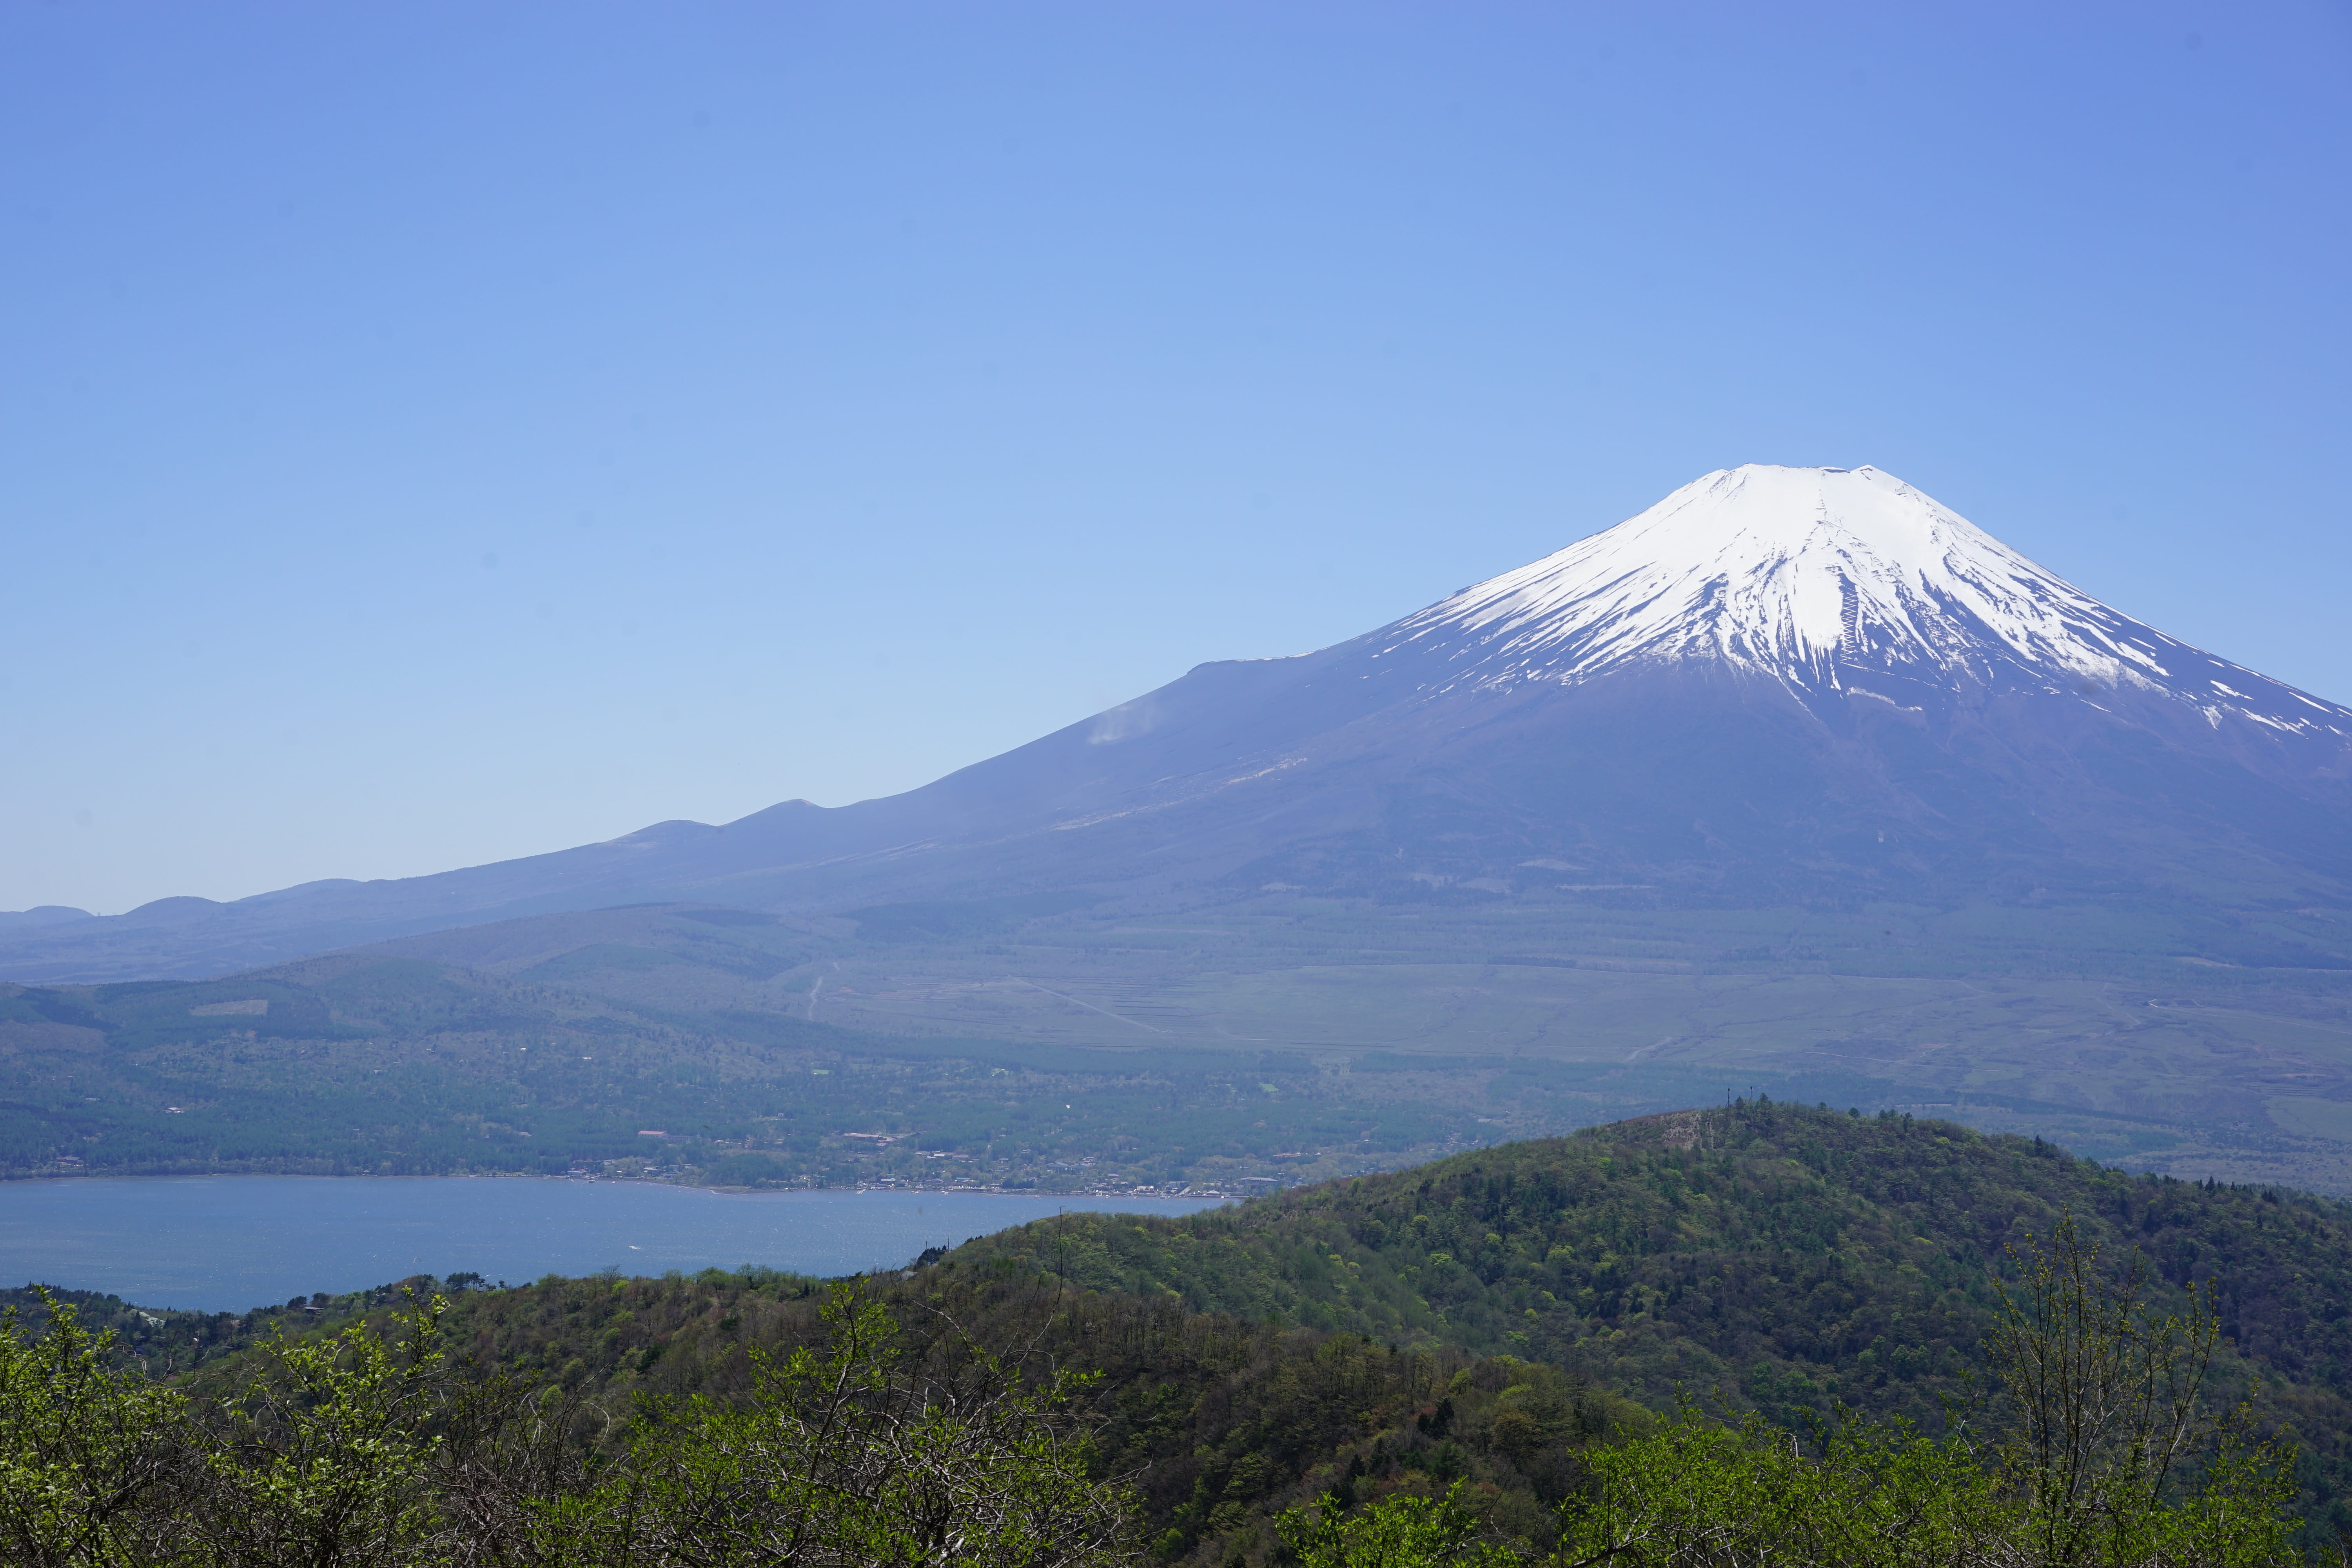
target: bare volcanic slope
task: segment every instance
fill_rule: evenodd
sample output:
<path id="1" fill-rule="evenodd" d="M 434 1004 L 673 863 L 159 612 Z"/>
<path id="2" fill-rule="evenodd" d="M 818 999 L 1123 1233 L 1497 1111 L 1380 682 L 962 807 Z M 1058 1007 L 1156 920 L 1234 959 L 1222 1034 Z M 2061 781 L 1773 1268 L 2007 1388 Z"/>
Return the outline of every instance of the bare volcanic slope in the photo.
<path id="1" fill-rule="evenodd" d="M 799 912 L 906 900 L 1072 894 L 1166 907 L 1286 889 L 1376 899 L 1446 889 L 1503 896 L 1633 895 L 1673 906 L 1740 908 L 2089 900 L 2105 906 L 2252 910 L 2352 908 L 2352 711 L 2193 648 L 2099 603 L 1902 481 L 1876 470 L 1749 466 L 1706 475 L 1634 518 L 1357 639 L 1293 658 L 1207 663 L 1163 689 L 908 794 L 832 810 L 791 801 L 720 827 L 673 821 L 602 845 L 402 881 L 314 883 L 226 905 L 175 899 L 115 918 L 0 930 L 0 973 L 28 981 L 203 975 L 360 942 L 525 915 L 676 899 Z M 2300 958 L 2332 968 L 2346 955 L 2315 948 Z"/>

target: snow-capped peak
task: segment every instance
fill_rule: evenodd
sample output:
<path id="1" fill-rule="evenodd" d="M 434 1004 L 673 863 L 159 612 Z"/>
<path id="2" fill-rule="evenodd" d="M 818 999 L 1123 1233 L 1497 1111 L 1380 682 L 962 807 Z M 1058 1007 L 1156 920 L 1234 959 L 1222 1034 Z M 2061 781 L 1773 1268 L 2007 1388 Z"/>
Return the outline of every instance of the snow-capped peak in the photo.
<path id="1" fill-rule="evenodd" d="M 1714 660 L 1807 690 L 1866 689 L 1874 675 L 1924 679 L 1940 685 L 2021 683 L 2051 689 L 2144 689 L 2284 730 L 2352 733 L 2352 710 L 2320 701 L 2183 644 L 2112 610 L 1903 481 L 1876 469 L 1749 465 L 1704 475 L 1635 517 L 1532 563 L 1459 592 L 1391 628 L 1390 649 L 1416 646 L 1449 661 L 1448 687 L 1580 681 L 1628 663 Z"/>

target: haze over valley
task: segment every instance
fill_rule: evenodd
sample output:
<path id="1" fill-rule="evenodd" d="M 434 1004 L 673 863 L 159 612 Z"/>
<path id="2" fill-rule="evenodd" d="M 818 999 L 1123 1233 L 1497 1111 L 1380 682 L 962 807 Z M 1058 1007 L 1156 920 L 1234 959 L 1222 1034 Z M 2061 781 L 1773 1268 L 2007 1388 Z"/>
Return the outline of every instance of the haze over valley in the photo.
<path id="1" fill-rule="evenodd" d="M 1921 1107 L 2147 1169 L 2349 1191 L 2341 1157 L 2352 1136 L 2352 711 L 2175 640 L 2081 593 L 1893 475 L 1751 465 L 1703 476 L 1636 517 L 1352 640 L 1293 658 L 1204 664 L 1174 683 L 908 794 L 828 811 L 794 800 L 722 826 L 668 821 L 604 844 L 397 882 L 316 882 L 226 904 L 174 899 L 108 919 L 37 909 L 0 925 L 16 1100 L 5 1156 L 16 1171 L 598 1169 L 617 1161 L 764 1184 L 932 1177 L 1053 1185 L 1293 1183 L 1758 1090 L 1863 1108 Z"/>

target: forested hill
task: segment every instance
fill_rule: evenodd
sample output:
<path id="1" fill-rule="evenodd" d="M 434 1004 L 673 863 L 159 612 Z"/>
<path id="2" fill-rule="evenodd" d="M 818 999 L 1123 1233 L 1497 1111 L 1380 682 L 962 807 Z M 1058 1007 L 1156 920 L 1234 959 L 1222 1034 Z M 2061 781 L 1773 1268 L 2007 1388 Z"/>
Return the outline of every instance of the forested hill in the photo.
<path id="1" fill-rule="evenodd" d="M 1179 1220 L 1074 1215 L 976 1240 L 950 1256 L 973 1262 L 1010 1256 L 1093 1289 L 1176 1295 L 1195 1309 L 1537 1359 L 1583 1371 L 1662 1406 L 1681 1388 L 1795 1426 L 1837 1402 L 1941 1426 L 1941 1395 L 1963 1394 L 1994 1305 L 1992 1277 L 2009 1244 L 2049 1230 L 2064 1211 L 2115 1258 L 2137 1247 L 2172 1289 L 2214 1278 L 2229 1349 L 2218 1367 L 2223 1394 L 2248 1394 L 2272 1422 L 2291 1424 L 2305 1448 L 2306 1508 L 2327 1516 L 2338 1489 L 2352 1490 L 2352 1206 L 2296 1193 L 2128 1176 L 2036 1141 L 1982 1135 L 1948 1122 L 1764 1102 L 1641 1119 L 1559 1139 L 1505 1145 L 1400 1172 L 1346 1181 Z"/>
<path id="2" fill-rule="evenodd" d="M 2139 1247 L 2170 1290 L 2210 1279 L 2233 1345 L 2218 1369 L 2218 1400 L 2252 1399 L 2263 1426 L 2297 1439 L 2305 1545 L 2352 1524 L 2345 1287 L 2352 1276 L 2352 1209 L 2298 1194 L 2135 1179 L 2026 1140 L 1982 1137 L 1957 1125 L 1759 1102 L 1657 1117 L 1328 1185 L 1182 1220 L 1076 1215 L 988 1237 L 866 1281 L 921 1356 L 964 1335 L 1021 1364 L 1101 1373 L 1082 1404 L 1097 1429 L 1090 1474 L 1135 1476 L 1143 1524 L 1161 1560 L 1196 1565 L 1268 1561 L 1270 1513 L 1335 1489 L 1360 1500 L 1471 1481 L 1485 1518 L 1539 1549 L 1550 1542 L 1550 1509 L 1581 1484 L 1582 1450 L 1650 1429 L 1657 1412 L 1685 1390 L 1713 1409 L 1750 1407 L 1801 1431 L 1834 1402 L 1943 1425 L 1938 1394 L 1966 1398 L 1990 1316 L 2003 1247 L 2072 1215 L 2111 1260 Z M 455 1376 L 556 1386 L 586 1402 L 578 1441 L 612 1454 L 638 1396 L 747 1398 L 753 1352 L 814 1342 L 820 1285 L 770 1272 L 688 1278 L 548 1279 L 511 1291 L 456 1288 L 446 1325 Z M 244 1387 L 271 1330 L 327 1335 L 397 1303 L 389 1288 L 216 1321 L 139 1312 L 108 1298 L 86 1305 L 132 1339 L 118 1352 L 202 1394 Z"/>
<path id="3" fill-rule="evenodd" d="M 1591 1380 L 1510 1357 L 1475 1357 L 1444 1345 L 1420 1349 L 1190 1311 L 1173 1300 L 1073 1291 L 1004 1259 L 977 1268 L 933 1263 L 869 1278 L 859 1288 L 891 1311 L 910 1363 L 954 1361 L 967 1337 L 1033 1378 L 1055 1366 L 1091 1376 L 1076 1407 L 1094 1435 L 1087 1457 L 1090 1475 L 1130 1478 L 1153 1561 L 1205 1568 L 1267 1562 L 1273 1513 L 1337 1490 L 1367 1498 L 1471 1481 L 1489 1522 L 1542 1547 L 1553 1540 L 1553 1510 L 1580 1481 L 1580 1451 L 1655 1427 L 1653 1415 Z M 735 1275 L 713 1268 L 692 1277 L 547 1279 L 516 1289 L 453 1290 L 444 1324 L 452 1380 L 443 1395 L 499 1379 L 583 1401 L 561 1425 L 604 1464 L 627 1449 L 628 1416 L 646 1400 L 674 1405 L 694 1396 L 740 1405 L 754 1387 L 753 1357 L 823 1343 L 824 1282 L 756 1269 Z M 278 1331 L 318 1340 L 366 1321 L 387 1328 L 386 1310 L 449 1284 L 421 1277 L 378 1289 L 289 1304 L 226 1325 L 251 1335 L 205 1346 L 199 1367 L 173 1380 L 196 1395 L 232 1398 L 267 1366 L 253 1342 Z M 93 1324 L 142 1314 L 107 1298 L 88 1298 Z"/>

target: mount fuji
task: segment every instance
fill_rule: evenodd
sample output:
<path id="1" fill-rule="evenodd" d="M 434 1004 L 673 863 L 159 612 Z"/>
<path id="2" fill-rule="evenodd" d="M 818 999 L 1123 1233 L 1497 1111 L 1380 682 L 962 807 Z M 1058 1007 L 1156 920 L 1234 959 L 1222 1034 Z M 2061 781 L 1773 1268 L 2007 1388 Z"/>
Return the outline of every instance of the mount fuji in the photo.
<path id="1" fill-rule="evenodd" d="M 1748 466 L 1706 474 L 1633 518 L 1353 640 L 1295 658 L 1204 664 L 1160 689 L 907 794 L 830 810 L 793 800 L 721 826 L 670 821 L 601 845 L 401 881 L 313 883 L 227 904 L 171 899 L 118 917 L 0 929 L 0 974 L 28 981 L 201 976 L 362 942 L 528 915 L 670 900 L 809 914 L 900 901 L 1034 899 L 1160 910 L 1309 895 L 1385 905 L 1523 899 L 1718 909 L 2066 905 L 2210 918 L 2352 910 L 2352 710 L 2216 658 L 2107 607 L 1901 480 L 1875 469 Z M 2344 967 L 2342 943 L 2305 933 L 2266 950 L 2289 967 Z"/>
<path id="2" fill-rule="evenodd" d="M 1633 519 L 1533 563 L 1464 591 L 1400 623 L 1384 655 L 1422 644 L 1459 672 L 1437 689 L 1498 689 L 1527 681 L 1574 685 L 1639 667 L 1696 663 L 1778 682 L 1802 700 L 1837 690 L 1940 707 L 1952 695 L 1994 690 L 2084 695 L 2116 689 L 2184 703 L 2218 727 L 2227 716 L 2290 735 L 2347 737 L 2347 711 L 2213 658 L 2111 610 L 1902 481 L 1876 470 L 1749 466 L 1706 475 Z"/>

